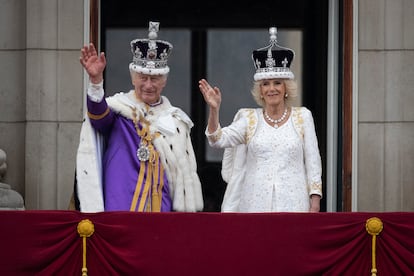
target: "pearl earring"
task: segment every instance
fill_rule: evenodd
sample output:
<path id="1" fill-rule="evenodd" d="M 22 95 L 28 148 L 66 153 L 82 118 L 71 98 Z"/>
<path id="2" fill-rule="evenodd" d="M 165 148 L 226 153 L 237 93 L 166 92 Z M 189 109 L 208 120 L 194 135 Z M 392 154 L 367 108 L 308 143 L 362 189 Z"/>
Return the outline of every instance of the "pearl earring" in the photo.
<path id="1" fill-rule="evenodd" d="M 285 96 L 285 98 L 288 98 L 288 93 L 286 93 Z"/>

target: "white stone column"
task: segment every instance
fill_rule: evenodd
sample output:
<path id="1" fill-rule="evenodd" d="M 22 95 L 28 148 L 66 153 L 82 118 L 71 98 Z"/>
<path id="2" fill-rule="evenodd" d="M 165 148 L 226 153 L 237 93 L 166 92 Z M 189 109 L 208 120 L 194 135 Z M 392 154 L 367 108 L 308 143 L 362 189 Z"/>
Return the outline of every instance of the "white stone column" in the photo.
<path id="1" fill-rule="evenodd" d="M 358 211 L 414 211 L 414 164 L 413 160 L 414 152 L 414 95 L 413 91 L 414 83 L 414 15 L 414 0 L 359 0 L 359 60 L 358 115 Z"/>
<path id="2" fill-rule="evenodd" d="M 26 109 L 25 170 L 25 195 L 26 209 L 67 209 L 73 188 L 75 159 L 83 110 L 83 72 L 79 62 L 79 53 L 83 43 L 84 21 L 84 0 L 38 0 L 36 1 L 27 1 L 27 42 Z"/>

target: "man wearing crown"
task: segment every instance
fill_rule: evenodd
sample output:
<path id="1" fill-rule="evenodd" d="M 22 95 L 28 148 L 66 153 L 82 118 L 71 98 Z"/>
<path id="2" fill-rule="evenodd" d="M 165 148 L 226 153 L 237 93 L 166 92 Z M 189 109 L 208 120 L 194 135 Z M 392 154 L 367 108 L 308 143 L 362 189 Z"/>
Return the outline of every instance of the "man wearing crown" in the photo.
<path id="1" fill-rule="evenodd" d="M 131 40 L 131 48 L 133 59 L 129 66 L 134 89 L 126 93 L 118 93 L 110 97 L 104 97 L 103 82 L 103 74 L 106 64 L 105 54 L 97 52 L 93 44 L 85 45 L 81 50 L 80 62 L 89 76 L 89 86 L 87 92 L 87 114 L 81 132 L 77 158 L 75 196 L 79 211 L 86 212 L 113 211 L 166 212 L 173 211 L 194 212 L 203 210 L 203 200 L 200 181 L 198 176 L 195 156 L 190 137 L 190 133 L 193 123 L 186 113 L 179 108 L 172 106 L 167 97 L 160 95 L 166 84 L 169 71 L 167 61 L 173 47 L 168 41 L 157 40 L 159 22 L 150 22 L 148 38 Z"/>

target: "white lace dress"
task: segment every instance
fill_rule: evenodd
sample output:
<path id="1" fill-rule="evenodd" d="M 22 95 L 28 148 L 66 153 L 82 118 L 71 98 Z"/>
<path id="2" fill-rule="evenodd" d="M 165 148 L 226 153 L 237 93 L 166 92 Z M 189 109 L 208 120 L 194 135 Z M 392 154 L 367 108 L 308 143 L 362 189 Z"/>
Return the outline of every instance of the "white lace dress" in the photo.
<path id="1" fill-rule="evenodd" d="M 255 109 L 255 120 L 249 120 L 246 116 L 241 116 L 230 125 L 219 130 L 214 134 L 207 134 L 210 144 L 215 147 L 233 147 L 238 144 L 247 144 L 242 169 L 242 177 L 237 178 L 238 183 L 228 185 L 237 185 L 237 208 L 231 211 L 246 212 L 308 212 L 310 205 L 310 194 L 317 194 L 322 195 L 321 188 L 321 168 L 319 151 L 313 140 L 312 149 L 304 149 L 310 145 L 302 140 L 308 138 L 316 139 L 316 134 L 312 137 L 306 137 L 306 133 L 314 133 L 313 121 L 307 127 L 305 119 L 305 134 L 303 139 L 295 128 L 292 116 L 293 111 L 285 124 L 279 127 L 275 128 L 267 124 L 260 109 Z M 249 141 L 246 134 L 254 121 L 254 133 Z M 306 175 L 307 168 L 312 170 L 313 176 Z M 306 165 L 306 160 L 313 163 L 309 166 Z M 311 128 L 307 132 L 306 127 Z"/>

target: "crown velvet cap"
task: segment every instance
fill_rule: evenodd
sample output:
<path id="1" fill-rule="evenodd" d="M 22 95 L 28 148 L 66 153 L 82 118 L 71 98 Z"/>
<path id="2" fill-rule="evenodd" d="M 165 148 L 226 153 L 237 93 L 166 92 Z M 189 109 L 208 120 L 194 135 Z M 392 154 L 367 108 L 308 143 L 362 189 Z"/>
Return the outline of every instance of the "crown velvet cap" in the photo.
<path id="1" fill-rule="evenodd" d="M 292 62 L 295 54 L 293 50 L 285 47 L 283 47 L 277 44 L 277 29 L 278 28 L 274 27 L 269 28 L 270 40 L 270 44 L 266 47 L 254 50 L 252 54 L 252 57 L 256 71 L 254 75 L 254 80 L 256 81 L 264 79 L 276 79 L 280 78 L 285 79 L 294 79 L 294 73 L 289 69 Z"/>
<path id="2" fill-rule="evenodd" d="M 130 43 L 133 56 L 133 61 L 129 64 L 129 69 L 136 72 L 151 75 L 164 75 L 169 73 L 168 60 L 169 56 L 173 48 L 172 44 L 166 41 L 158 40 L 159 22 L 154 22 L 150 21 L 149 24 L 148 35 L 148 39 L 136 39 L 131 41 Z"/>

